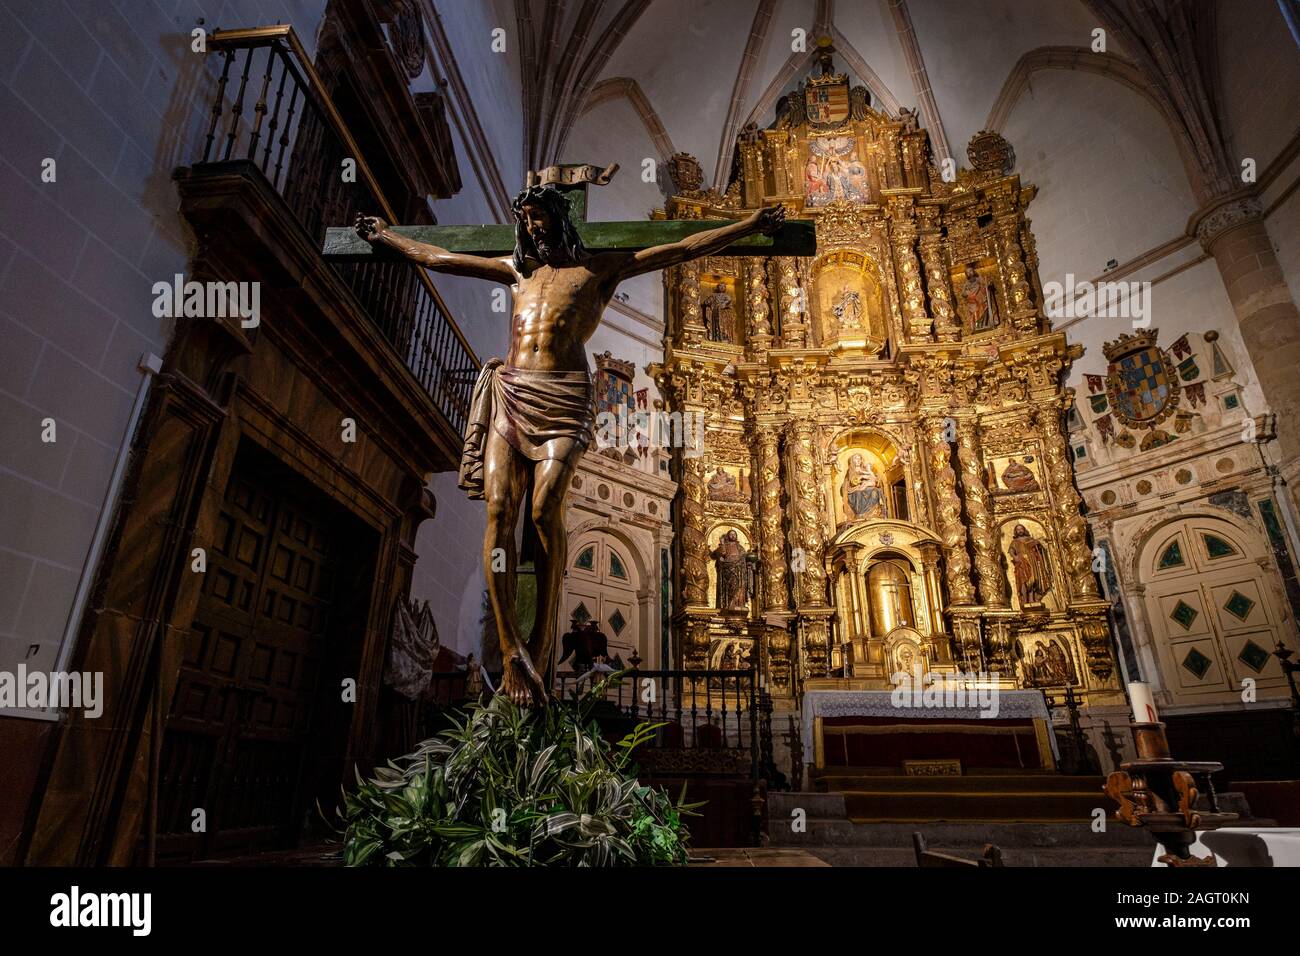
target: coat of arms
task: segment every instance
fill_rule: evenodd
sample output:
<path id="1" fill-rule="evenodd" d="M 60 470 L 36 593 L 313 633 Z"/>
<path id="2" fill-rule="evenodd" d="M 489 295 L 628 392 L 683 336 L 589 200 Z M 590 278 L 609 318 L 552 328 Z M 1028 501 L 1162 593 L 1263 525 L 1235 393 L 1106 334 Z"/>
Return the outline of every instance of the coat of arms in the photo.
<path id="1" fill-rule="evenodd" d="M 805 89 L 805 108 L 810 125 L 818 129 L 839 128 L 850 117 L 850 88 L 847 76 L 843 74 L 810 77 Z"/>
<path id="2" fill-rule="evenodd" d="M 1176 371 L 1167 356 L 1156 344 L 1157 330 L 1152 329 L 1137 334 L 1122 335 L 1118 340 L 1104 344 L 1104 351 L 1109 361 L 1106 390 L 1112 412 L 1127 427 L 1152 428 L 1175 412 L 1179 388 Z"/>
<path id="3" fill-rule="evenodd" d="M 594 394 L 597 413 L 609 413 L 617 418 L 620 414 L 620 408 L 624 410 L 622 414 L 631 415 L 635 409 L 633 382 L 635 367 L 633 363 L 614 358 L 608 350 L 602 354 L 595 355 L 597 370 L 595 381 Z"/>

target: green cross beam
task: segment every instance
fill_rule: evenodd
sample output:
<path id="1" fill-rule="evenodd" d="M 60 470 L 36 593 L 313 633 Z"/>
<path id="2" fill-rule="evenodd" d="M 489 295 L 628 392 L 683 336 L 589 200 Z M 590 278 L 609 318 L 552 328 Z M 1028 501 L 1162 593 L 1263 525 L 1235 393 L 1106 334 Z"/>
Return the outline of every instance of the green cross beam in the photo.
<path id="1" fill-rule="evenodd" d="M 678 241 L 725 224 L 723 220 L 662 220 L 587 222 L 585 218 L 586 198 L 584 185 L 569 192 L 571 217 L 586 248 L 591 252 L 614 251 L 628 252 Z M 409 239 L 438 246 L 452 252 L 491 257 L 505 256 L 512 252 L 515 245 L 513 224 L 389 226 L 392 232 Z M 811 220 L 789 220 L 773 236 L 753 235 L 739 240 L 715 255 L 724 256 L 811 256 L 816 254 L 815 223 Z M 349 226 L 328 228 L 322 252 L 327 258 L 345 261 L 367 261 L 377 257 L 400 258 L 392 250 L 384 248 L 376 250 Z"/>

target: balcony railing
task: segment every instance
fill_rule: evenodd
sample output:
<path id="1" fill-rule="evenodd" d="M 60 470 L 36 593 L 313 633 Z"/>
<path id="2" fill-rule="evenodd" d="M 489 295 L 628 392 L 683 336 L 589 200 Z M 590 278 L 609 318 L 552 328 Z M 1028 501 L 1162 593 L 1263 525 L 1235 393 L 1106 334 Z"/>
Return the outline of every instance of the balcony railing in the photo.
<path id="1" fill-rule="evenodd" d="M 400 221 L 291 27 L 277 26 L 214 32 L 207 42 L 210 54 L 221 58 L 209 122 L 196 165 L 237 162 L 256 166 L 320 248 L 327 226 L 350 224 L 358 212 L 383 215 L 390 223 Z M 450 314 L 426 272 L 405 262 L 331 263 L 352 290 L 369 318 L 457 433 L 464 431 L 472 388 L 480 364 Z M 345 159 L 355 163 L 355 177 L 345 177 Z"/>

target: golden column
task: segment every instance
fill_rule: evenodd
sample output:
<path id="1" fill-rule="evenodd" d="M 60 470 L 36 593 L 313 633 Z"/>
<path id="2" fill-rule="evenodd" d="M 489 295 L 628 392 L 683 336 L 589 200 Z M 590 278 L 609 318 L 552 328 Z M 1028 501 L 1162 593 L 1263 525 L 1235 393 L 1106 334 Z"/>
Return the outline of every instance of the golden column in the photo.
<path id="1" fill-rule="evenodd" d="M 945 259 L 939 221 L 939 210 L 934 207 L 921 207 L 917 212 L 922 224 L 919 236 L 919 245 L 921 257 L 924 266 L 925 284 L 938 341 L 952 342 L 960 339 L 960 327 L 956 320 L 948 268 Z"/>
<path id="2" fill-rule="evenodd" d="M 787 569 L 781 500 L 782 492 L 779 439 L 775 425 L 766 424 L 758 427 L 755 433 L 755 452 L 759 503 L 758 530 L 762 587 L 762 602 L 766 624 L 764 629 L 768 670 L 774 693 L 785 694 L 789 692 L 791 667 L 788 622 Z"/>
<path id="3" fill-rule="evenodd" d="M 793 257 L 778 257 L 772 260 L 774 277 L 779 297 L 782 339 L 785 348 L 800 348 L 805 346 L 807 333 L 806 320 L 808 305 L 805 299 L 805 293 L 800 285 L 797 265 Z"/>
<path id="4" fill-rule="evenodd" d="M 978 433 L 978 421 L 973 415 L 958 419 L 958 445 L 957 450 L 966 507 L 967 524 L 974 548 L 980 603 L 990 607 L 1005 607 L 1008 603 L 1008 590 L 1000 559 L 1000 549 L 990 505 L 990 496 L 985 481 L 985 471 Z"/>
<path id="5" fill-rule="evenodd" d="M 677 306 L 681 319 L 680 330 L 680 342 L 683 346 L 692 347 L 698 346 L 706 334 L 702 318 L 700 284 L 700 264 L 697 259 L 676 266 L 675 282 Z"/>
<path id="6" fill-rule="evenodd" d="M 926 312 L 921 280 L 920 264 L 916 252 L 917 227 L 913 217 L 914 209 L 911 198 L 903 196 L 891 196 L 889 204 L 889 234 L 897 275 L 903 314 L 909 341 L 920 342 L 930 340 L 931 321 Z"/>
<path id="7" fill-rule="evenodd" d="M 1066 439 L 1062 429 L 1060 399 L 1055 399 L 1038 406 L 1034 412 L 1035 422 L 1043 443 L 1043 454 L 1058 531 L 1061 537 L 1067 571 L 1074 599 L 1097 599 L 1098 587 L 1092 568 L 1092 555 L 1087 543 L 1087 524 L 1080 511 L 1080 499 L 1074 484 L 1072 470 L 1066 455 Z"/>
<path id="8" fill-rule="evenodd" d="M 697 607 L 708 604 L 708 579 L 707 568 L 708 552 L 706 534 L 705 501 L 706 497 L 705 460 L 702 455 L 690 456 L 682 454 L 680 491 L 681 497 L 681 549 L 683 596 L 685 605 Z"/>
<path id="9" fill-rule="evenodd" d="M 799 629 L 807 677 L 819 678 L 826 675 L 829 662 L 829 618 L 832 612 L 826 601 L 826 578 L 823 564 L 824 544 L 822 511 L 820 507 L 819 486 L 822 474 L 818 464 L 815 423 L 810 417 L 801 417 L 790 422 L 787 444 L 787 465 L 790 481 L 796 549 L 791 556 L 793 569 L 798 575 L 796 601 L 799 612 Z"/>
<path id="10" fill-rule="evenodd" d="M 956 474 L 951 466 L 950 436 L 955 439 L 955 420 L 935 417 L 926 420 L 922 429 L 935 499 L 936 518 L 943 549 L 949 595 L 953 605 L 972 605 L 976 603 L 975 590 L 972 583 L 970 562 L 967 552 L 967 534 L 961 519 L 961 504 L 956 491 Z"/>
<path id="11" fill-rule="evenodd" d="M 743 262 L 742 280 L 745 284 L 745 295 L 748 326 L 747 342 L 751 355 L 761 359 L 770 346 L 772 339 L 770 297 L 766 274 L 766 259 L 754 258 L 745 258 Z"/>
<path id="12" fill-rule="evenodd" d="M 940 547 L 932 542 L 924 542 L 917 545 L 922 558 L 927 610 L 930 621 L 930 632 L 927 636 L 930 652 L 931 663 L 935 665 L 952 665 L 952 657 L 950 645 L 943 615 L 942 585 L 939 567 L 940 559 Z"/>
<path id="13" fill-rule="evenodd" d="M 1021 215 L 1015 199 L 1010 195 L 1010 186 L 1005 186 L 991 196 L 992 202 L 998 255 L 1006 281 L 1007 292 L 1010 298 L 1009 310 L 1014 328 L 1023 332 L 1038 333 L 1037 310 L 1033 302 L 1020 242 Z"/>

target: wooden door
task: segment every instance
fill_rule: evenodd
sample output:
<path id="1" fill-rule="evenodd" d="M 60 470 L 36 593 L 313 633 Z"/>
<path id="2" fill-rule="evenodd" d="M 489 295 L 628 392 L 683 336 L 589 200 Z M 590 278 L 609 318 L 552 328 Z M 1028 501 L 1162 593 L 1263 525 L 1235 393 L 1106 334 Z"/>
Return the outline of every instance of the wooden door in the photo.
<path id="1" fill-rule="evenodd" d="M 1216 518 L 1192 518 L 1164 527 L 1142 552 L 1146 605 L 1166 687 L 1173 692 L 1176 704 L 1240 702 L 1244 680 L 1254 680 L 1259 698 L 1284 695 L 1286 685 L 1276 658 L 1270 653 L 1280 638 L 1292 644 L 1281 616 L 1269 576 L 1260 563 L 1267 553 L 1264 542 Z"/>
<path id="2" fill-rule="evenodd" d="M 192 858 L 291 844 L 300 832 L 306 809 L 301 788 L 322 662 L 329 649 L 331 614 L 340 564 L 346 551 L 340 518 L 303 496 L 304 484 L 258 468 L 245 457 L 237 464 L 226 489 L 216 539 L 209 548 L 202 591 L 165 728 L 159 787 L 159 858 Z M 194 833 L 195 809 L 206 811 L 206 832 Z"/>

